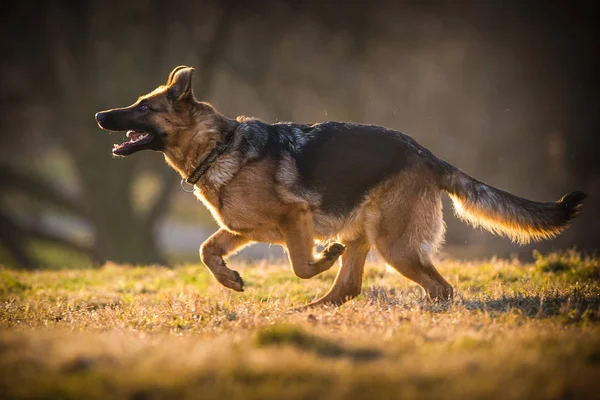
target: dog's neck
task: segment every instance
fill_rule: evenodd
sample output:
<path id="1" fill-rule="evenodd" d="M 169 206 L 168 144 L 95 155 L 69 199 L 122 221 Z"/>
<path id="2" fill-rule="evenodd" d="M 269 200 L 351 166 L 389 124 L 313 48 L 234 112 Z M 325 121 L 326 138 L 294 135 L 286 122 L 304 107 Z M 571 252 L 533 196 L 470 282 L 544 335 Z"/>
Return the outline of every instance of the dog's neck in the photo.
<path id="1" fill-rule="evenodd" d="M 229 119 L 219 114 L 215 114 L 212 118 L 208 119 L 205 118 L 197 124 L 195 132 L 190 135 L 190 139 L 178 147 L 168 148 L 165 152 L 165 158 L 168 164 L 173 168 L 186 180 L 210 154 L 214 150 L 225 140 L 232 140 L 232 136 L 239 123 L 235 120 Z"/>

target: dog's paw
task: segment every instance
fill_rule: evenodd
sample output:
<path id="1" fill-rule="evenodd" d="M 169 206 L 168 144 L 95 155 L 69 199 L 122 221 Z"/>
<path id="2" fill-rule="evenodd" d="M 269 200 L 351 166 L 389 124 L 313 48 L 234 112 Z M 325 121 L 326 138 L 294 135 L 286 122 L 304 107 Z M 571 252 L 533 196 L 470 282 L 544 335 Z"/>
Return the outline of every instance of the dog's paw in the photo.
<path id="1" fill-rule="evenodd" d="M 244 283 L 240 275 L 237 271 L 232 270 L 228 270 L 227 274 L 224 274 L 217 276 L 217 280 L 224 286 L 235 291 L 240 292 L 244 292 Z"/>
<path id="2" fill-rule="evenodd" d="M 340 256 L 345 252 L 346 248 L 343 244 L 337 242 L 333 242 L 328 246 L 324 249 L 323 253 L 324 257 L 331 259 L 332 258 L 336 258 L 336 259 Z"/>

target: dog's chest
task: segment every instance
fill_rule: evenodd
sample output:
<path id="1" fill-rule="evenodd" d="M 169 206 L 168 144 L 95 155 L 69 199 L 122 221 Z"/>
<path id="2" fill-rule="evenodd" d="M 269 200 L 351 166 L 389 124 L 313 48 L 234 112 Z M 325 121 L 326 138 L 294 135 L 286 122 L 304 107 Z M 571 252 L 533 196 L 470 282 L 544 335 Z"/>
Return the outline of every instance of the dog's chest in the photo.
<path id="1" fill-rule="evenodd" d="M 241 169 L 226 185 L 220 185 L 213 182 L 207 181 L 198 186 L 200 190 L 196 191 L 197 197 L 205 204 L 221 227 L 242 234 L 249 234 L 253 231 L 262 231 L 276 226 L 278 217 L 284 212 L 285 205 L 280 201 L 275 189 L 275 183 L 271 169 L 267 163 L 261 162 Z"/>

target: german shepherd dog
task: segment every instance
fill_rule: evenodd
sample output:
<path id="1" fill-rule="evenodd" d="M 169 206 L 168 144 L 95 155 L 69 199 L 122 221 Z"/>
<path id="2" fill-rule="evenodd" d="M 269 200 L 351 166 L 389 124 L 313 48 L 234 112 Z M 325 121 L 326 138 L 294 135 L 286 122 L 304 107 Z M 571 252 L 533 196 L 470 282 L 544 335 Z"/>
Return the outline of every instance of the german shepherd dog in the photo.
<path id="1" fill-rule="evenodd" d="M 341 266 L 329 292 L 311 304 L 341 304 L 361 293 L 364 264 L 369 250 L 374 247 L 387 263 L 409 279 L 419 284 L 432 299 L 445 299 L 452 296 L 453 288 L 435 269 L 432 259 L 443 240 L 445 225 L 442 218 L 441 191 L 447 192 L 452 199 L 456 213 L 467 222 L 521 243 L 554 237 L 562 231 L 577 214 L 586 195 L 582 192 L 572 192 L 555 202 L 537 202 L 521 198 L 481 182 L 439 158 L 405 134 L 379 126 L 327 121 L 311 125 L 292 123 L 269 124 L 253 118 L 239 117 L 235 120 L 224 117 L 210 104 L 196 100 L 192 88 L 193 67 L 179 66 L 172 71 L 166 83 L 127 107 L 96 113 L 96 122 L 103 130 L 127 132 L 128 141 L 114 147 L 113 155 L 125 156 L 148 149 L 162 152 L 166 160 L 194 189 L 195 195 L 204 203 L 220 226 L 219 230 L 203 243 L 200 250 L 201 259 L 221 284 L 236 291 L 243 291 L 243 282 L 239 274 L 226 265 L 223 258 L 251 242 L 277 243 L 286 247 L 293 272 L 300 278 L 307 279 L 329 269 L 341 256 Z M 320 253 L 315 254 L 315 239 L 328 244 Z"/>

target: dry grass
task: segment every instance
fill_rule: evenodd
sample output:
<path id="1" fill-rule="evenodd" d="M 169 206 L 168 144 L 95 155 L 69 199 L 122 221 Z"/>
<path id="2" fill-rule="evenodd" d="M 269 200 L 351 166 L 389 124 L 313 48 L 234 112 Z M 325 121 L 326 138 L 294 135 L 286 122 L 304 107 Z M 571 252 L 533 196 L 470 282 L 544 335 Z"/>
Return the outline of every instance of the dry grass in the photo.
<path id="1" fill-rule="evenodd" d="M 248 285 L 243 295 L 220 288 L 201 265 L 186 265 L 174 269 L 109 265 L 100 268 L 27 273 L 0 268 L 0 391 L 5 398 L 142 399 L 185 398 L 328 398 L 470 398 L 529 399 L 598 398 L 595 382 L 600 373 L 600 260 L 572 252 L 539 256 L 534 264 L 495 259 L 481 262 L 444 261 L 438 267 L 458 291 L 453 302 L 433 304 L 423 299 L 418 289 L 396 273 L 377 265 L 368 265 L 363 295 L 339 308 L 324 308 L 290 313 L 289 308 L 306 303 L 326 291 L 333 278 L 334 270 L 307 282 L 294 278 L 287 266 L 262 264 L 236 266 Z"/>

